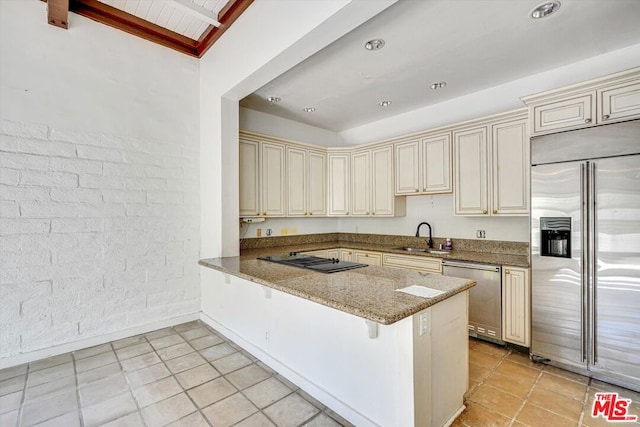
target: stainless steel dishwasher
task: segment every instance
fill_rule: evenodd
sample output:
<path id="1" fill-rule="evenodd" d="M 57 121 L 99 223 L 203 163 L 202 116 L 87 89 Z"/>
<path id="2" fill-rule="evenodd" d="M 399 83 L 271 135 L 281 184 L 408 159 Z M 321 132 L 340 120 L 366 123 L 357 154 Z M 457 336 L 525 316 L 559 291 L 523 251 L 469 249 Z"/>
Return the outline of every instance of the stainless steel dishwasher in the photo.
<path id="1" fill-rule="evenodd" d="M 501 277 L 501 266 L 458 261 L 443 260 L 443 275 L 469 279 L 475 281 L 477 285 L 469 290 L 469 335 L 479 338 L 502 344 L 502 318 Z"/>

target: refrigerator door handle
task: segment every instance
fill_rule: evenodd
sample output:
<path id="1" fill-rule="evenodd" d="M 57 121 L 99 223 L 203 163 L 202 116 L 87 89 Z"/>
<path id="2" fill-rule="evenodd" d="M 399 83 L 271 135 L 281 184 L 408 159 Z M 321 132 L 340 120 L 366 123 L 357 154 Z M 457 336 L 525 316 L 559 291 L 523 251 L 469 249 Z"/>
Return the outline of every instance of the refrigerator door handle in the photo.
<path id="1" fill-rule="evenodd" d="M 587 300 L 587 273 L 587 237 L 588 231 L 586 226 L 587 220 L 587 172 L 585 163 L 580 163 L 580 200 L 581 246 L 580 260 L 581 280 L 581 339 L 580 343 L 581 347 L 582 363 L 586 362 L 587 358 L 587 350 L 588 346 L 587 337 L 588 311 Z"/>
<path id="2" fill-rule="evenodd" d="M 589 345 L 590 351 L 590 357 L 589 364 L 593 365 L 597 363 L 596 322 L 596 271 L 597 267 L 596 226 L 596 166 L 596 162 L 588 162 L 588 179 L 588 194 L 590 218 L 588 224 L 588 236 L 589 240 L 588 253 L 588 277 L 589 301 L 588 299 L 589 313 L 588 323 L 590 330 L 590 341 Z"/>

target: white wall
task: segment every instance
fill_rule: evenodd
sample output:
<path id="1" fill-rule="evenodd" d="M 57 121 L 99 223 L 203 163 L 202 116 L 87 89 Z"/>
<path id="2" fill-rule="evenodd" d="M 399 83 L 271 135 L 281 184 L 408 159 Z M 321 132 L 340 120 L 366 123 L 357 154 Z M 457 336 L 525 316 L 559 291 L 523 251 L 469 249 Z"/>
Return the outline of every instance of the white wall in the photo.
<path id="1" fill-rule="evenodd" d="M 336 147 L 341 145 L 339 138 L 337 133 L 332 131 L 309 125 L 262 112 L 240 107 L 240 129 L 300 142 L 328 147 Z"/>
<path id="2" fill-rule="evenodd" d="M 377 219 L 371 218 L 340 218 L 338 231 L 351 233 L 356 232 L 363 233 L 414 236 L 417 225 L 423 221 L 428 222 L 432 227 L 434 237 L 476 239 L 476 230 L 485 230 L 487 240 L 496 240 L 529 242 L 529 222 L 528 217 L 462 217 L 453 215 L 453 194 L 440 194 L 435 195 L 412 196 L 406 198 L 407 208 L 406 216 L 401 217 Z M 428 229 L 424 226 L 421 232 L 422 237 L 428 235 Z"/>
<path id="3" fill-rule="evenodd" d="M 69 31 L 48 25 L 45 3 L 34 1 L 0 1 L 0 302 L 0 364 L 40 349 L 39 358 L 55 352 L 58 345 L 68 350 L 91 342 L 147 328 L 154 329 L 165 322 L 196 316 L 200 309 L 199 258 L 199 203 L 198 60 L 70 13 Z"/>

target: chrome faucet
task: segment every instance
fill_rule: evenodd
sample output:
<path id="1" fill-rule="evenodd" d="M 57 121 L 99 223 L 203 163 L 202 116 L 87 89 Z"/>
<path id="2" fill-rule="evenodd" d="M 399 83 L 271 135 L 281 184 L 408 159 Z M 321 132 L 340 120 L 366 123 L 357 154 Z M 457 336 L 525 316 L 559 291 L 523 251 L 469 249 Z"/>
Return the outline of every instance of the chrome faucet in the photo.
<path id="1" fill-rule="evenodd" d="M 430 224 L 426 222 L 421 222 L 418 226 L 416 232 L 416 237 L 419 237 L 420 227 L 423 225 L 427 225 L 429 229 L 429 237 L 427 243 L 427 245 L 429 249 L 433 248 L 432 233 L 432 228 Z"/>

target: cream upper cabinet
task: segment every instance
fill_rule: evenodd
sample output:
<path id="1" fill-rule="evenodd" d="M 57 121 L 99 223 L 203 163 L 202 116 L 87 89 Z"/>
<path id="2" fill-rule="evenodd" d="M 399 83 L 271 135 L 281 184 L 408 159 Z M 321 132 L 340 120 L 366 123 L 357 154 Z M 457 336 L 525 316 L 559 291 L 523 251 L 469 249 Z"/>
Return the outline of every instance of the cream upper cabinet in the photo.
<path id="1" fill-rule="evenodd" d="M 384 147 L 371 150 L 371 195 L 371 209 L 372 215 L 394 216 L 394 203 L 395 199 L 394 190 L 394 181 L 393 148 L 390 144 L 389 146 Z"/>
<path id="2" fill-rule="evenodd" d="M 348 216 L 350 212 L 350 185 L 351 181 L 350 172 L 350 166 L 351 158 L 350 153 L 340 152 L 328 152 L 328 180 L 329 184 L 328 195 L 328 216 Z"/>
<path id="3" fill-rule="evenodd" d="M 511 115 L 502 115 L 494 120 L 479 124 L 475 127 L 464 128 L 454 132 L 454 207 L 456 215 L 480 216 L 487 215 L 527 215 L 529 210 L 529 142 L 526 117 L 522 111 Z"/>
<path id="4" fill-rule="evenodd" d="M 452 149 L 451 142 L 451 133 L 446 133 L 440 135 L 424 138 L 421 143 L 422 152 L 421 157 L 423 163 L 422 170 L 422 193 L 427 194 L 452 192 L 452 181 L 451 154 Z"/>
<path id="5" fill-rule="evenodd" d="M 370 151 L 363 151 L 365 152 L 352 153 L 351 158 L 351 216 L 367 216 L 371 214 L 370 199 L 371 201 L 371 170 Z"/>
<path id="6" fill-rule="evenodd" d="M 395 194 L 401 195 L 420 194 L 422 186 L 421 184 L 422 178 L 421 170 L 423 162 L 421 160 L 421 142 L 417 140 L 395 144 L 396 177 L 395 178 Z"/>
<path id="7" fill-rule="evenodd" d="M 575 129 L 590 126 L 592 122 L 595 122 L 596 110 L 596 106 L 594 100 L 595 92 L 591 92 L 577 97 L 571 98 L 536 106 L 533 109 L 533 134 L 548 133 L 554 131 L 564 130 L 568 128 Z"/>
<path id="8" fill-rule="evenodd" d="M 405 207 L 404 198 L 395 197 L 393 153 L 393 146 L 389 144 L 367 150 L 351 153 L 351 216 L 384 216 L 405 215 Z"/>
<path id="9" fill-rule="evenodd" d="M 256 216 L 260 215 L 260 179 L 259 158 L 260 142 L 246 139 L 240 139 L 239 144 L 239 212 L 240 216 Z"/>
<path id="10" fill-rule="evenodd" d="M 395 195 L 426 194 L 452 192 L 451 159 L 451 136 L 449 132 L 440 135 L 422 138 L 410 141 L 395 144 Z"/>
<path id="11" fill-rule="evenodd" d="M 287 158 L 287 216 L 299 216 L 322 215 L 326 215 L 326 156 L 324 153 L 312 151 L 296 147 L 288 146 L 286 150 Z"/>
<path id="12" fill-rule="evenodd" d="M 261 203 L 263 216 L 285 216 L 286 212 L 285 195 L 285 145 L 263 142 L 261 146 L 261 173 L 262 181 L 261 186 L 262 192 Z"/>
<path id="13" fill-rule="evenodd" d="M 503 266 L 502 280 L 503 332 L 502 340 L 520 345 L 524 347 L 529 347 L 530 343 L 530 308 L 529 297 L 530 293 L 529 288 L 529 270 L 516 267 Z"/>
<path id="14" fill-rule="evenodd" d="M 487 126 L 460 131 L 454 131 L 454 168 L 455 172 L 454 187 L 454 202 L 456 215 L 488 215 L 488 157 Z"/>
<path id="15" fill-rule="evenodd" d="M 601 107 L 598 117 L 598 121 L 603 124 L 622 120 L 628 120 L 640 117 L 640 80 L 633 82 L 628 82 L 603 88 L 597 91 L 597 95 L 598 103 Z"/>
<path id="16" fill-rule="evenodd" d="M 531 135 L 538 135 L 582 128 L 632 119 L 640 118 L 640 67 L 590 81 L 521 98 L 529 107 L 529 117 L 532 124 Z"/>
<path id="17" fill-rule="evenodd" d="M 529 141 L 526 118 L 492 125 L 491 146 L 492 160 L 491 164 L 492 176 L 492 191 L 491 195 L 492 205 L 491 214 L 496 215 L 513 215 L 518 214 L 527 215 L 529 211 L 529 181 L 530 159 Z"/>

